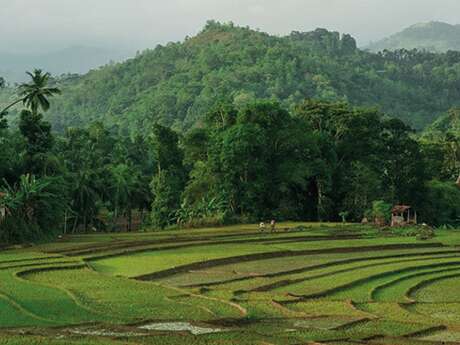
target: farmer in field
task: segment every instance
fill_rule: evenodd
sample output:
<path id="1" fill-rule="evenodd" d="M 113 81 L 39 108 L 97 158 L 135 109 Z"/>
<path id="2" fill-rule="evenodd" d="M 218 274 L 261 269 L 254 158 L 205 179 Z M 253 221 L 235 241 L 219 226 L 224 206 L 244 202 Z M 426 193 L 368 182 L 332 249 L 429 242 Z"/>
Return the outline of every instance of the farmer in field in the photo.
<path id="1" fill-rule="evenodd" d="M 271 232 L 274 233 L 276 230 L 276 222 L 273 218 L 270 223 Z"/>
<path id="2" fill-rule="evenodd" d="M 266 228 L 265 224 L 264 222 L 260 222 L 259 226 L 259 230 L 262 232 L 264 232 Z"/>

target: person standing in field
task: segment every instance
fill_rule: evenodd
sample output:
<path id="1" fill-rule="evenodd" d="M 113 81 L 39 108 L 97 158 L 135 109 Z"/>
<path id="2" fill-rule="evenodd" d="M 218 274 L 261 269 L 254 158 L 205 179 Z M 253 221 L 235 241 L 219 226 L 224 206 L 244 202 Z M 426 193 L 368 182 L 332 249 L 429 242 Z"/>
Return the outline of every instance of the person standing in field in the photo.
<path id="1" fill-rule="evenodd" d="M 271 231 L 272 233 L 275 232 L 276 228 L 275 230 L 276 226 L 276 222 L 273 218 L 270 223 Z"/>
<path id="2" fill-rule="evenodd" d="M 265 224 L 264 222 L 260 222 L 259 226 L 259 230 L 262 232 L 264 232 L 266 228 Z"/>

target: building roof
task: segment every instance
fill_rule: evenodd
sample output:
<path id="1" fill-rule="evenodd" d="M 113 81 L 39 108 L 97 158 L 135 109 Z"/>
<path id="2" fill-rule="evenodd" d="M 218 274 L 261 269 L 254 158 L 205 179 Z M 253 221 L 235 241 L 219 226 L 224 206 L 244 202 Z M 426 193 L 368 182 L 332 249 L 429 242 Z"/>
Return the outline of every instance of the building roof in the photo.
<path id="1" fill-rule="evenodd" d="M 412 208 L 410 207 L 412 206 L 404 205 L 395 205 L 392 210 L 392 213 L 403 213 Z"/>

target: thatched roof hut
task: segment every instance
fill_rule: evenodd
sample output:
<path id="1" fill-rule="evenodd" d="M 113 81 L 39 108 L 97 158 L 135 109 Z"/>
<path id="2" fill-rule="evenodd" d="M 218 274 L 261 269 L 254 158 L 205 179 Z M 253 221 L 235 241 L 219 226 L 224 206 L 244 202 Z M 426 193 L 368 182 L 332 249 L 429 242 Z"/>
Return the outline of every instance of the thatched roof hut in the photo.
<path id="1" fill-rule="evenodd" d="M 418 213 L 414 212 L 411 213 L 412 207 L 408 205 L 395 205 L 392 210 L 392 214 L 391 225 L 392 227 L 405 226 L 412 224 L 417 224 L 417 214 Z"/>
<path id="2" fill-rule="evenodd" d="M 394 215 L 398 215 L 403 214 L 412 208 L 410 207 L 412 206 L 404 205 L 395 205 L 392 210 L 392 214 Z"/>

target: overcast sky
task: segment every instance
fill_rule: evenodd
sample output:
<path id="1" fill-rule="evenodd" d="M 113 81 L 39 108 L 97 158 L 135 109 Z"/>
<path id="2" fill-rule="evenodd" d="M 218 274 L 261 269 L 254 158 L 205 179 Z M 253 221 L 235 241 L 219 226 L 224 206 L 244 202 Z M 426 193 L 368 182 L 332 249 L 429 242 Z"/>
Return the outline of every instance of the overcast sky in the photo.
<path id="1" fill-rule="evenodd" d="M 382 38 L 414 23 L 435 20 L 448 22 L 453 24 L 460 23 L 460 0 L 0 0 L 0 24 L 1 42 L 0 51 L 10 51 L 23 52 L 55 50 L 75 45 L 83 45 L 122 48 L 132 50 L 153 47 L 159 43 L 182 40 L 186 35 L 194 35 L 200 30 L 208 19 L 233 22 L 240 25 L 247 25 L 274 34 L 286 34 L 294 30 L 307 31 L 320 27 L 352 34 L 361 45 Z"/>

